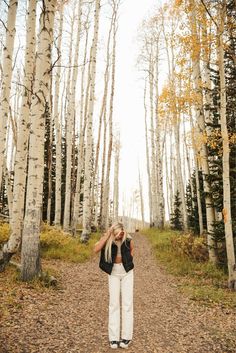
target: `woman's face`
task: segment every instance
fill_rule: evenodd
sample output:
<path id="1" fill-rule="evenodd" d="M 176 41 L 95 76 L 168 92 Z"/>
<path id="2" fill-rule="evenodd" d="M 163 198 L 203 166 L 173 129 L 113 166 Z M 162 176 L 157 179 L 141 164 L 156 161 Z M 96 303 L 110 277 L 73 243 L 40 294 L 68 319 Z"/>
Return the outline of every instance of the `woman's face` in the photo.
<path id="1" fill-rule="evenodd" d="M 124 231 L 122 230 L 118 230 L 114 235 L 115 239 L 118 240 L 122 239 L 124 235 Z"/>

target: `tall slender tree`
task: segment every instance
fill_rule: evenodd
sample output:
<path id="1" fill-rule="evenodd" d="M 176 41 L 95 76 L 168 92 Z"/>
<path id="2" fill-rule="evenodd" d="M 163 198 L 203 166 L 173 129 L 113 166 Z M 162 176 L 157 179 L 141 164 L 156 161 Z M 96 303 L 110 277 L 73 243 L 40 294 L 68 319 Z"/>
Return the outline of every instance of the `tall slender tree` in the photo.
<path id="1" fill-rule="evenodd" d="M 8 115 L 10 107 L 10 98 L 12 78 L 13 64 L 13 55 L 15 35 L 15 28 L 16 16 L 18 4 L 18 0 L 10 0 L 8 7 L 8 15 L 6 29 L 6 36 L 3 53 L 2 75 L 1 82 L 1 93 L 0 116 L 0 190 L 1 188 L 3 172 L 4 158 L 6 146 L 6 141 L 8 121 Z"/>
<path id="2" fill-rule="evenodd" d="M 45 0 L 42 4 L 42 8 L 40 16 L 40 21 L 38 39 L 38 48 L 36 57 L 35 76 L 35 81 L 31 103 L 30 114 L 31 128 L 29 140 L 29 160 L 28 175 L 24 224 L 22 238 L 21 269 L 21 276 L 23 280 L 27 281 L 38 275 L 41 271 L 41 266 L 39 249 L 40 231 L 40 227 L 42 216 L 42 198 L 43 184 L 44 162 L 44 144 L 45 122 L 45 111 L 50 92 L 49 93 L 51 62 L 51 52 L 53 41 L 54 18 L 57 0 Z"/>
<path id="3" fill-rule="evenodd" d="M 218 60 L 220 79 L 220 112 L 221 130 L 223 146 L 223 203 L 224 207 L 222 211 L 223 215 L 225 232 L 226 244 L 227 255 L 228 263 L 228 272 L 229 276 L 228 281 L 229 288 L 236 290 L 236 274 L 235 251 L 234 246 L 232 225 L 231 206 L 230 178 L 230 174 L 229 153 L 230 149 L 229 144 L 229 135 L 227 126 L 226 111 L 227 102 L 226 101 L 226 82 L 225 78 L 224 55 L 224 43 L 223 39 L 224 29 L 226 17 L 226 4 L 225 0 L 223 0 L 222 3 L 218 4 L 218 28 L 217 26 L 218 34 L 218 43 L 217 47 L 218 55 Z"/>
<path id="4" fill-rule="evenodd" d="M 18 249 L 21 242 L 22 234 L 24 212 L 25 196 L 26 175 L 27 169 L 28 150 L 29 128 L 29 120 L 31 95 L 33 84 L 35 53 L 35 33 L 36 11 L 36 0 L 29 1 L 28 12 L 26 38 L 26 47 L 24 71 L 24 80 L 23 84 L 24 90 L 22 98 L 19 120 L 18 125 L 16 154 L 15 156 L 14 179 L 12 213 L 12 217 L 10 217 L 10 236 L 8 241 L 3 248 L 3 261 L 5 264 Z"/>
<path id="5" fill-rule="evenodd" d="M 91 198 L 91 193 L 92 161 L 92 145 L 93 135 L 92 137 L 93 129 L 93 115 L 94 109 L 95 89 L 96 67 L 97 47 L 98 39 L 100 7 L 101 7 L 100 0 L 95 0 L 94 26 L 94 31 L 92 44 L 90 52 L 90 63 L 91 61 L 90 69 L 88 73 L 89 93 L 89 101 L 87 115 L 87 124 L 86 128 L 87 134 L 86 144 L 85 159 L 84 184 L 83 210 L 83 231 L 81 235 L 81 240 L 85 242 L 87 241 L 91 233 Z"/>

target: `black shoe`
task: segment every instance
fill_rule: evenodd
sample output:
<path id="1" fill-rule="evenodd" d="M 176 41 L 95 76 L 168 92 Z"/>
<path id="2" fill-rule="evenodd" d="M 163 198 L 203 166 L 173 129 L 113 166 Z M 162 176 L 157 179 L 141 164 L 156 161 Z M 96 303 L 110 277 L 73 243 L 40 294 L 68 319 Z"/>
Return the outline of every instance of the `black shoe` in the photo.
<path id="1" fill-rule="evenodd" d="M 120 347 L 123 348 L 128 348 L 128 347 L 131 342 L 131 340 L 127 340 L 123 339 L 120 341 Z"/>
<path id="2" fill-rule="evenodd" d="M 117 349 L 119 346 L 119 341 L 110 341 L 110 347 L 113 349 Z"/>

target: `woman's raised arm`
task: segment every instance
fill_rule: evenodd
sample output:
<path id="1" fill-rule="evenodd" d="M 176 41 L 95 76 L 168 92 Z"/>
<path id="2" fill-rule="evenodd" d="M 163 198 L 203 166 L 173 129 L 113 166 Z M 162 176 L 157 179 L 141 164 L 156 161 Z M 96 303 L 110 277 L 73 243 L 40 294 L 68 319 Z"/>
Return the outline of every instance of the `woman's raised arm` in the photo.
<path id="1" fill-rule="evenodd" d="M 106 242 L 110 236 L 110 232 L 107 233 L 101 237 L 99 241 L 95 243 L 94 248 L 94 253 L 96 253 L 100 251 L 106 243 Z"/>

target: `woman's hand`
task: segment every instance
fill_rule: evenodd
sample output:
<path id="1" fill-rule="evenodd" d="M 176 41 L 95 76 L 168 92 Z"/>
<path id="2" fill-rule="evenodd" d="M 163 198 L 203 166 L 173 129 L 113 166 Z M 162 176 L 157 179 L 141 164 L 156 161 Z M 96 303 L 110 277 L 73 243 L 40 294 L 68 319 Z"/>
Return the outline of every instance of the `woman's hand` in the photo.
<path id="1" fill-rule="evenodd" d="M 111 235 L 111 233 L 109 230 L 105 233 L 104 234 L 96 244 L 95 242 L 94 251 L 95 253 L 99 252 L 104 246 Z"/>

